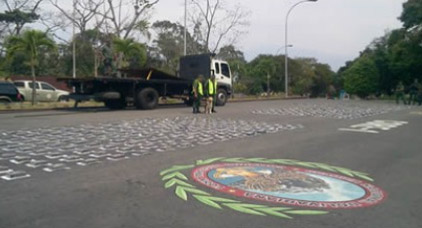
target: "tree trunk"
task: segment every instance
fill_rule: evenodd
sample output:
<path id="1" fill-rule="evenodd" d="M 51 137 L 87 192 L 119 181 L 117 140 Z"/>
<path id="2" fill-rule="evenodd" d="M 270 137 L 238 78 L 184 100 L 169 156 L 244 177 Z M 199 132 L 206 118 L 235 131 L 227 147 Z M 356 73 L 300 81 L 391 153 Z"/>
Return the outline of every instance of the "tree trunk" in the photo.
<path id="1" fill-rule="evenodd" d="M 99 63 L 98 52 L 96 48 L 93 48 L 94 52 L 94 77 L 97 78 L 98 76 L 98 67 Z"/>
<path id="2" fill-rule="evenodd" d="M 36 105 L 35 104 L 36 91 L 35 76 L 35 67 L 33 63 L 31 65 L 32 84 L 33 85 L 32 92 L 32 106 Z"/>

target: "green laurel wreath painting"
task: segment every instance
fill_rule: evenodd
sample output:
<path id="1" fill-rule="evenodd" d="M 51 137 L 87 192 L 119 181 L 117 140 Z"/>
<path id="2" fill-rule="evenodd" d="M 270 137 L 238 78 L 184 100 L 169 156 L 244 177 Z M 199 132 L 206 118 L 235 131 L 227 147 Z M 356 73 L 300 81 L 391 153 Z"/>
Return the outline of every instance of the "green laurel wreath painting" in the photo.
<path id="1" fill-rule="evenodd" d="M 203 160 L 197 160 L 195 164 L 183 165 L 176 165 L 161 172 L 160 175 L 166 189 L 173 188 L 176 196 L 184 201 L 193 200 L 214 208 L 222 210 L 232 210 L 242 213 L 260 216 L 273 216 L 285 219 L 291 219 L 298 215 L 321 215 L 328 214 L 329 210 L 358 208 L 376 205 L 385 199 L 386 193 L 381 189 L 370 183 L 374 181 L 368 174 L 340 167 L 320 163 L 283 159 L 247 158 L 228 158 L 220 157 Z M 233 196 L 234 198 L 217 197 L 211 193 L 200 189 L 193 183 L 198 183 L 213 190 Z M 242 198 L 261 202 L 256 204 L 239 200 Z M 191 169 L 191 178 L 193 182 L 183 173 Z"/>

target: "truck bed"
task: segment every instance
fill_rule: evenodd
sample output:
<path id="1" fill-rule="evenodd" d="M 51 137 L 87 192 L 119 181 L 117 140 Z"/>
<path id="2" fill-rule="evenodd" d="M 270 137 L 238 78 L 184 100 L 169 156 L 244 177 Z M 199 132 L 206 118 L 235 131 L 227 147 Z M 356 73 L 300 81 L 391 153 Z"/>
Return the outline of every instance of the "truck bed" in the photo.
<path id="1" fill-rule="evenodd" d="M 106 76 L 92 77 L 76 78 L 66 77 L 58 78 L 57 81 L 63 81 L 67 82 L 71 84 L 76 82 L 84 82 L 96 80 L 115 82 L 131 82 L 135 80 L 152 81 L 159 82 L 157 81 L 164 82 L 162 81 L 171 82 L 175 82 L 190 83 L 193 81 L 188 79 L 183 79 L 175 76 L 153 68 L 149 68 L 145 69 L 134 69 L 120 70 L 123 76 L 119 78 L 117 77 Z"/>

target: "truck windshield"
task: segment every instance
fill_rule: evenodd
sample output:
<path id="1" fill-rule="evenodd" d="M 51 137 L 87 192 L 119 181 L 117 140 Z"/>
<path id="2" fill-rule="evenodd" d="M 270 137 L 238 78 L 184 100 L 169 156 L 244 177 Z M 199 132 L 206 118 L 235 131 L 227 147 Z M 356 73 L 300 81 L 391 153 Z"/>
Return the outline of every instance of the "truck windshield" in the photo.
<path id="1" fill-rule="evenodd" d="M 24 82 L 14 82 L 14 85 L 19 88 L 24 88 L 25 87 Z"/>

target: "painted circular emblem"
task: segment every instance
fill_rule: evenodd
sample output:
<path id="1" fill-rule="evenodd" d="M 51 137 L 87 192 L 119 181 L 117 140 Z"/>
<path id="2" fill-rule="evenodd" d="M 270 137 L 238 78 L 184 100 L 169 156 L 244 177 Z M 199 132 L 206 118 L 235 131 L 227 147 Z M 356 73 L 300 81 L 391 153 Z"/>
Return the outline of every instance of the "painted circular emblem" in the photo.
<path id="1" fill-rule="evenodd" d="M 313 170 L 300 167 L 270 164 L 252 163 L 218 163 L 197 167 L 192 170 L 191 176 L 196 182 L 213 189 L 233 196 L 274 203 L 278 203 L 291 206 L 315 208 L 338 209 L 346 209 L 359 208 L 371 206 L 378 204 L 386 197 L 386 193 L 378 187 L 362 180 L 335 173 Z"/>

